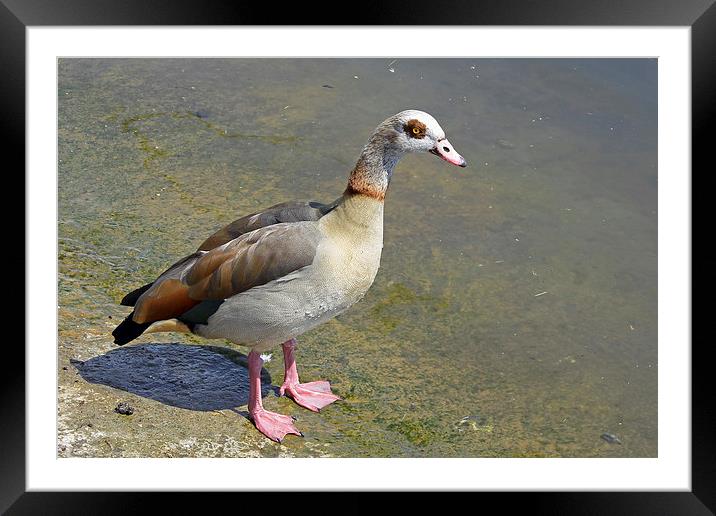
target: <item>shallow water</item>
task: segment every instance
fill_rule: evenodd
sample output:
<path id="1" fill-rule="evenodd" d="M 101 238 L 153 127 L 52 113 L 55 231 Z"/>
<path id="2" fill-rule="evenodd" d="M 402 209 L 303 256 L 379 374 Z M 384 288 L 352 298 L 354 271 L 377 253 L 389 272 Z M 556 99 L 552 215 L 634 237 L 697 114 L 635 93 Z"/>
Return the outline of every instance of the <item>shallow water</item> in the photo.
<path id="1" fill-rule="evenodd" d="M 58 455 L 65 456 L 612 457 L 656 457 L 657 449 L 657 60 L 493 59 L 254 60 L 248 59 L 65 59 L 59 61 L 59 356 Z M 242 415 L 245 391 L 227 387 L 245 379 L 245 348 L 184 335 L 156 334 L 139 337 L 136 351 L 114 346 L 110 332 L 129 310 L 117 304 L 126 292 L 150 280 L 219 227 L 244 214 L 290 199 L 331 201 L 342 192 L 349 171 L 372 129 L 387 116 L 410 107 L 434 114 L 470 167 L 454 168 L 430 155 L 408 156 L 397 166 L 386 203 L 382 266 L 368 295 L 349 311 L 299 339 L 298 366 L 303 381 L 328 379 L 343 400 L 313 415 L 267 389 L 265 403 L 272 410 L 300 415 L 298 426 L 306 436 L 275 444 L 263 439 Z M 280 386 L 283 373 L 280 348 L 266 365 L 267 381 Z M 114 413 L 117 401 L 127 401 L 136 408 L 132 417 Z M 603 433 L 615 434 L 622 444 L 602 440 Z"/>

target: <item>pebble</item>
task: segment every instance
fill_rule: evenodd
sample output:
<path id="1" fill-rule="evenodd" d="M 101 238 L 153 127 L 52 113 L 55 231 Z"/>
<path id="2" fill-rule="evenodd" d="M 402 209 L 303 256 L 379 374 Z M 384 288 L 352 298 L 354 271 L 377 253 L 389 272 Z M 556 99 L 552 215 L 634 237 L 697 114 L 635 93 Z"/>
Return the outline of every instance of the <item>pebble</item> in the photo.
<path id="1" fill-rule="evenodd" d="M 622 444 L 621 440 L 615 435 L 610 433 L 603 433 L 601 436 L 602 439 L 611 444 Z"/>
<path id="2" fill-rule="evenodd" d="M 132 415 L 134 412 L 134 408 L 129 405 L 128 403 L 124 402 L 120 402 L 115 409 L 115 413 L 116 412 L 123 415 Z"/>

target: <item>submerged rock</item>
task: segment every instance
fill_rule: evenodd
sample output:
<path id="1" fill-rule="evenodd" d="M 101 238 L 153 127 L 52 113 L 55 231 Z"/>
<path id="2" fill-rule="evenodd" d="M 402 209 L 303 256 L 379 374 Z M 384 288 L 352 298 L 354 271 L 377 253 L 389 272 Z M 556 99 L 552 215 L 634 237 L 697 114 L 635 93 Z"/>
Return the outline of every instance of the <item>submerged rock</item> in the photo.
<path id="1" fill-rule="evenodd" d="M 602 439 L 611 444 L 622 444 L 621 440 L 615 435 L 610 433 L 603 433 L 601 436 Z"/>

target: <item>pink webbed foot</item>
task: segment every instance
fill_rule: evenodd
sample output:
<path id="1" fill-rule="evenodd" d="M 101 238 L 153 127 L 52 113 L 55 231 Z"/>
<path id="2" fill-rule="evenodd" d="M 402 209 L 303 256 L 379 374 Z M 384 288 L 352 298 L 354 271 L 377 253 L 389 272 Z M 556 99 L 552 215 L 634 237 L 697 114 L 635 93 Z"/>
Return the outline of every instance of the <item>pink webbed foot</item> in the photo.
<path id="1" fill-rule="evenodd" d="M 303 436 L 293 424 L 293 418 L 288 416 L 268 411 L 263 408 L 261 393 L 261 379 L 260 374 L 263 361 L 258 353 L 252 350 L 249 354 L 248 358 L 249 366 L 249 383 L 250 387 L 248 409 L 249 407 L 249 416 L 258 430 L 271 440 L 279 442 L 288 434 L 292 434 Z"/>
<path id="2" fill-rule="evenodd" d="M 261 409 L 250 415 L 257 429 L 270 439 L 280 443 L 287 434 L 294 434 L 303 437 L 303 434 L 292 424 L 295 418 Z"/>
<path id="3" fill-rule="evenodd" d="M 283 383 L 280 389 L 280 395 L 284 396 L 286 392 L 297 404 L 315 412 L 336 401 L 342 399 L 332 393 L 329 382 L 325 381 L 318 381 L 300 384 L 300 383 L 287 381 Z"/>

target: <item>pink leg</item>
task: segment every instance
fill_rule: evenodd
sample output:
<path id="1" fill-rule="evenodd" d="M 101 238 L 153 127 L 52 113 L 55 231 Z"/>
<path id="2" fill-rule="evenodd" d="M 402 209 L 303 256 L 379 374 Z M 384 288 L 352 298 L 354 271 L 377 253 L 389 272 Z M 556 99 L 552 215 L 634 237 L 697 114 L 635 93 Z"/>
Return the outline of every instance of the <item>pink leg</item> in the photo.
<path id="1" fill-rule="evenodd" d="M 250 384 L 249 405 L 249 414 L 257 429 L 270 439 L 279 442 L 288 434 L 302 435 L 293 424 L 293 419 L 292 417 L 279 414 L 268 411 L 263 408 L 261 394 L 261 384 L 260 373 L 263 362 L 259 354 L 252 350 L 249 354 L 248 358 L 249 364 L 249 380 Z"/>
<path id="2" fill-rule="evenodd" d="M 298 404 L 312 411 L 317 412 L 322 408 L 340 399 L 340 398 L 332 393 L 329 382 L 325 381 L 318 381 L 301 384 L 298 376 L 295 359 L 295 351 L 296 339 L 291 339 L 282 345 L 284 353 L 285 373 L 285 378 L 280 390 L 280 396 L 286 393 Z"/>

